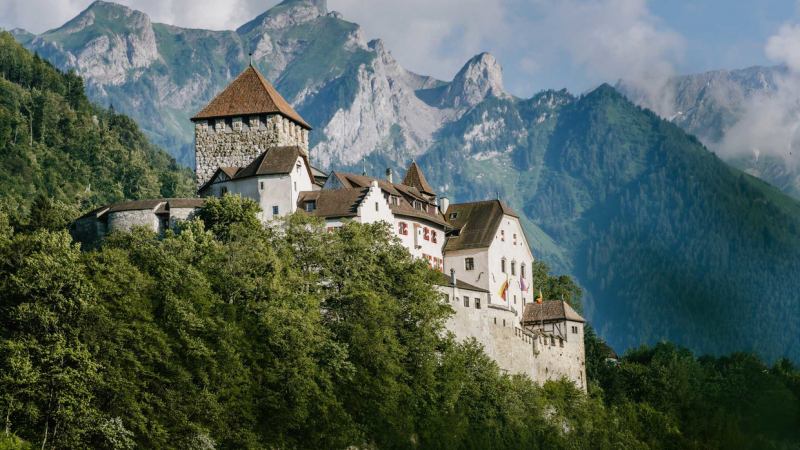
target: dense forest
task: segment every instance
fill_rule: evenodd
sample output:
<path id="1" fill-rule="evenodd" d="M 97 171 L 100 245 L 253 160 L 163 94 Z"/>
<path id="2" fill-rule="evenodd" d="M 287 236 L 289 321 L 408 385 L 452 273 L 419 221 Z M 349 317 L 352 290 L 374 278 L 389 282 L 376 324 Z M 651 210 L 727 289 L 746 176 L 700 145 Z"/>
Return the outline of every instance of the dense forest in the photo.
<path id="1" fill-rule="evenodd" d="M 800 371 L 784 360 L 771 367 L 746 354 L 717 358 L 696 358 L 688 351 L 666 344 L 637 349 L 614 362 L 608 349 L 591 331 L 587 335 L 588 396 L 565 380 L 538 386 L 526 377 L 505 375 L 474 341 L 456 342 L 442 328 L 452 309 L 430 284 L 436 275 L 423 262 L 412 258 L 383 225 L 350 224 L 328 233 L 323 223 L 299 214 L 268 228 L 255 218 L 256 204 L 230 196 L 208 202 L 196 219 L 161 237 L 145 230 L 111 236 L 99 249 L 82 252 L 66 232 L 32 227 L 14 231 L 4 215 L 0 220 L 0 324 L 0 407 L 6 447 L 69 448 L 385 448 L 703 448 L 796 448 L 800 443 Z M 549 277 L 545 296 L 562 289 L 578 307 L 578 292 L 566 277 Z"/>
<path id="2" fill-rule="evenodd" d="M 135 123 L 127 117 L 91 104 L 85 97 L 83 80 L 73 73 L 63 73 L 19 45 L 9 33 L 0 31 L 0 190 L 3 209 L 12 213 L 14 222 L 26 216 L 35 201 L 42 207 L 51 207 L 55 201 L 68 214 L 89 209 L 100 204 L 127 199 L 185 196 L 192 195 L 194 187 L 190 170 L 179 167 L 173 158 L 148 142 Z"/>

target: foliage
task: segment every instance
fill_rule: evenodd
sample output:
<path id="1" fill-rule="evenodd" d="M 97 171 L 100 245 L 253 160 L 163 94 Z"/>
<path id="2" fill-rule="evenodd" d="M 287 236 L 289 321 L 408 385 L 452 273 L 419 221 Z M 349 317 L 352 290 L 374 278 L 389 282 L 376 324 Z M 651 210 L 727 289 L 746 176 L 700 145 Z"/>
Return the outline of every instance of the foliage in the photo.
<path id="1" fill-rule="evenodd" d="M 0 208 L 12 214 L 12 222 L 31 220 L 30 227 L 56 229 L 75 217 L 77 212 L 115 201 L 141 198 L 187 196 L 193 192 L 192 176 L 188 170 L 179 168 L 174 160 L 148 142 L 131 119 L 91 105 L 85 96 L 83 80 L 72 72 L 61 73 L 46 62 L 21 47 L 8 32 L 0 32 L 0 190 L 3 194 Z"/>
<path id="2" fill-rule="evenodd" d="M 0 411 L 7 433 L 43 448 L 390 448 L 673 448 L 787 447 L 797 442 L 800 372 L 785 360 L 770 369 L 749 355 L 696 359 L 687 351 L 664 345 L 630 352 L 618 366 L 607 364 L 608 348 L 587 330 L 587 370 L 591 384 L 588 396 L 567 381 L 551 382 L 539 387 L 526 377 L 505 375 L 475 341 L 455 342 L 443 329 L 451 309 L 432 286 L 436 275 L 425 263 L 410 256 L 385 225 L 349 223 L 330 233 L 321 222 L 300 213 L 265 228 L 253 220 L 258 209 L 235 196 L 205 204 L 199 215 L 217 222 L 188 221 L 162 237 L 143 229 L 110 236 L 100 248 L 82 252 L 65 231 L 8 227 L 0 212 L 0 292 L 4 292 L 0 318 Z M 546 285 L 572 293 L 572 280 L 549 276 Z M 23 446 L 28 444 L 7 436 L 1 445 Z"/>

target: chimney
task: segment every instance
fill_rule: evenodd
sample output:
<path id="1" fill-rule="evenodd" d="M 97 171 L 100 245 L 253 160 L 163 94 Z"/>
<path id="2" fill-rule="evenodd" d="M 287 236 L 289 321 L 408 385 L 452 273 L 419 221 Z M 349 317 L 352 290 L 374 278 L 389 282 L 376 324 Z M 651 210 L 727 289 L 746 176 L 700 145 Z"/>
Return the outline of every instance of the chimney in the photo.
<path id="1" fill-rule="evenodd" d="M 455 286 L 456 284 L 455 268 L 451 268 L 450 271 L 450 282 L 451 286 Z"/>
<path id="2" fill-rule="evenodd" d="M 386 172 L 386 179 L 389 183 L 393 183 L 393 177 L 392 170 L 391 168 L 387 168 L 385 174 Z"/>
<path id="3" fill-rule="evenodd" d="M 439 208 L 441 213 L 444 215 L 449 207 L 449 200 L 448 198 L 443 196 L 439 198 Z"/>

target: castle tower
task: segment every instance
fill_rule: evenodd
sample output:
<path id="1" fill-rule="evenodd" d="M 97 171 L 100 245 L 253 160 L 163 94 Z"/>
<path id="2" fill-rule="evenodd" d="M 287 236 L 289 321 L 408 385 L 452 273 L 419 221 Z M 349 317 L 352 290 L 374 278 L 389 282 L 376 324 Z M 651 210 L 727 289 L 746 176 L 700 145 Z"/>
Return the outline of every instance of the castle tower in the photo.
<path id="1" fill-rule="evenodd" d="M 206 182 L 219 167 L 245 167 L 269 147 L 282 146 L 298 146 L 308 155 L 308 132 L 312 129 L 256 68 L 250 65 L 204 108 L 191 119 L 195 126 L 195 148 L 196 180 L 199 187 Z"/>

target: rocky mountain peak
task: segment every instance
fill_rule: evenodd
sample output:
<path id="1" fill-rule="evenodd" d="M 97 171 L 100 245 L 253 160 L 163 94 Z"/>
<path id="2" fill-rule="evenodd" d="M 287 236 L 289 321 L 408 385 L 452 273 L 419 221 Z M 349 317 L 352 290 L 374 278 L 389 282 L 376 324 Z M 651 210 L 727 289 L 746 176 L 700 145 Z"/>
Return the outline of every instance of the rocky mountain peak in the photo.
<path id="1" fill-rule="evenodd" d="M 506 96 L 503 85 L 502 68 L 493 55 L 485 52 L 471 58 L 458 73 L 442 95 L 441 102 L 442 106 L 458 108 L 468 108 L 476 105 L 489 96 L 502 97 Z"/>
<path id="2" fill-rule="evenodd" d="M 241 34 L 246 34 L 254 30 L 277 30 L 293 26 L 312 21 L 328 14 L 327 4 L 327 0 L 285 0 L 241 27 L 236 31 Z"/>

